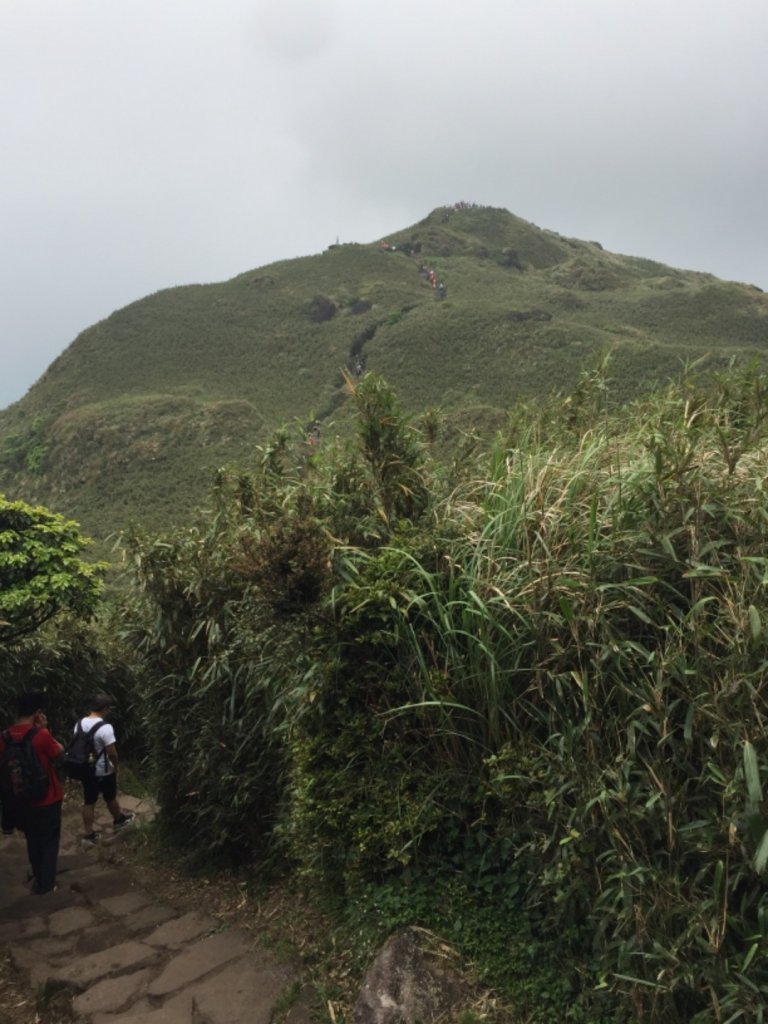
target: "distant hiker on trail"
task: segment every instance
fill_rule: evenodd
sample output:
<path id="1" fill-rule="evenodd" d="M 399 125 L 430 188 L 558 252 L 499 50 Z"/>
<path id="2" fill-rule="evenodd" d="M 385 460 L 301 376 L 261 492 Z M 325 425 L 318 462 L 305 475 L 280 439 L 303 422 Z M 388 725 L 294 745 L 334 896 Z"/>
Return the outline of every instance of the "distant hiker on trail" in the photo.
<path id="1" fill-rule="evenodd" d="M 34 893 L 41 896 L 54 890 L 61 829 L 61 814 L 63 790 L 54 766 L 64 749 L 54 738 L 47 727 L 46 696 L 41 692 L 27 692 L 19 696 L 17 703 L 18 721 L 0 735 L 0 788 L 2 792 L 2 831 L 8 836 L 16 827 L 25 833 Z"/>
<path id="2" fill-rule="evenodd" d="M 84 770 L 79 774 L 83 788 L 83 803 L 82 814 L 84 829 L 84 841 L 95 844 L 100 840 L 100 833 L 94 831 L 95 804 L 101 793 L 112 817 L 114 831 L 119 832 L 135 818 L 134 812 L 123 812 L 117 797 L 117 774 L 118 758 L 114 728 L 107 720 L 114 706 L 114 699 L 108 694 L 100 693 L 92 700 L 90 713 L 76 723 L 72 742 L 67 756 L 82 739 L 87 740 L 92 731 L 91 743 L 92 755 Z"/>
<path id="3" fill-rule="evenodd" d="M 319 420 L 313 420 L 306 429 L 306 443 L 311 447 L 317 446 L 320 440 L 321 425 Z"/>

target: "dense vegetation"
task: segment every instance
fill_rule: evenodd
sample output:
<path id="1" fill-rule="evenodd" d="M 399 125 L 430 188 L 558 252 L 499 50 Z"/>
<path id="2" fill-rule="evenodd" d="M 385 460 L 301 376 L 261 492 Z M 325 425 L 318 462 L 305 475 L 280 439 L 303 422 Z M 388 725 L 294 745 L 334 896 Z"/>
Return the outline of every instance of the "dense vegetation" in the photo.
<path id="1" fill-rule="evenodd" d="M 399 923 L 422 923 L 457 943 L 528 1021 L 761 1021 L 766 999 L 768 816 L 761 783 L 766 759 L 766 473 L 768 469 L 768 380 L 754 369 L 730 370 L 707 389 L 686 379 L 614 415 L 605 399 L 610 387 L 603 364 L 561 402 L 516 407 L 489 449 L 454 448 L 452 460 L 437 458 L 442 426 L 434 414 L 411 423 L 401 415 L 389 387 L 373 375 L 348 384 L 358 417 L 356 443 L 308 445 L 281 432 L 262 448 L 255 469 L 220 474 L 209 514 L 162 537 L 131 537 L 135 582 L 118 617 L 101 625 L 100 667 L 133 698 L 124 708 L 141 726 L 167 829 L 242 871 L 271 864 L 332 895 L 360 936 L 380 937 Z"/>
<path id="2" fill-rule="evenodd" d="M 763 358 L 768 340 L 768 302 L 759 289 L 604 251 L 599 244 L 560 237 L 501 210 L 445 207 L 380 243 L 335 245 L 322 254 L 273 264 L 222 283 L 173 288 L 141 299 L 85 330 L 60 356 L 22 400 L 0 414 L 0 487 L 9 497 L 44 503 L 76 518 L 99 541 L 135 520 L 150 528 L 188 520 L 188 510 L 204 501 L 210 476 L 221 465 L 248 464 L 256 444 L 265 444 L 275 424 L 318 420 L 324 433 L 348 431 L 342 371 L 373 370 L 391 382 L 408 413 L 435 406 L 478 427 L 498 420 L 520 398 L 545 400 L 552 390 L 571 391 L 582 367 L 601 351 L 613 350 L 614 396 L 622 401 L 678 375 L 681 365 L 702 359 L 701 370 L 724 369 L 732 355 Z M 448 288 L 442 301 L 425 274 L 431 269 Z"/>

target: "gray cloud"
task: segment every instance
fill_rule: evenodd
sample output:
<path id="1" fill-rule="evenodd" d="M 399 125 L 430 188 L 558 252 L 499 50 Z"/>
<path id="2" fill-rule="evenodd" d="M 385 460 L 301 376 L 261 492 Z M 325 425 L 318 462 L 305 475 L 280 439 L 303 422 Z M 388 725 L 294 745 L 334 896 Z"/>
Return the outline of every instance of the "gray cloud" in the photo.
<path id="1" fill-rule="evenodd" d="M 768 287 L 766 254 L 768 154 L 762 107 L 768 88 L 768 10 L 762 0 L 682 0 L 633 4 L 604 0 L 446 0 L 440 5 L 414 5 L 411 0 L 231 0 L 220 6 L 201 0 L 66 0 L 28 0 L 0 5 L 0 103 L 2 224 L 0 314 L 0 406 L 17 399 L 79 331 L 119 306 L 160 288 L 193 281 L 219 280 L 267 262 L 320 250 L 336 239 L 369 241 L 421 219 L 434 206 L 461 198 L 496 205 L 567 235 L 600 240 L 606 247 Z"/>
<path id="2" fill-rule="evenodd" d="M 256 6 L 252 23 L 254 42 L 269 60 L 286 59 L 291 62 L 303 62 L 319 56 L 332 35 L 334 18 L 332 5 L 319 3 L 314 0 L 262 0 Z"/>

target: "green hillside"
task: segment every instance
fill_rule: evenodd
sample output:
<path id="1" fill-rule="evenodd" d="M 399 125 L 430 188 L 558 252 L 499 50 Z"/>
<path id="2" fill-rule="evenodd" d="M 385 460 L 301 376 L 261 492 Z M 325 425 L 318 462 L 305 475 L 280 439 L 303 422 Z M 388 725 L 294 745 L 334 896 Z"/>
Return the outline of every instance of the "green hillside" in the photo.
<path id="1" fill-rule="evenodd" d="M 74 517 L 99 538 L 136 520 L 152 528 L 181 519 L 204 498 L 217 466 L 251 462 L 255 449 L 279 424 L 319 422 L 321 431 L 344 430 L 343 373 L 379 372 L 392 383 L 406 411 L 438 406 L 466 421 L 509 409 L 517 399 L 572 389 L 582 368 L 610 349 L 619 397 L 625 400 L 678 374 L 682 364 L 702 358 L 710 371 L 737 359 L 762 358 L 768 346 L 768 299 L 756 288 L 605 251 L 598 243 L 562 238 L 500 209 L 439 207 L 420 223 L 369 244 L 335 245 L 320 255 L 284 261 L 244 273 L 225 283 L 172 288 L 143 298 L 82 332 L 22 400 L 0 414 L 0 490 L 13 497 L 42 502 Z M 429 271 L 446 289 L 444 299 L 428 278 Z"/>

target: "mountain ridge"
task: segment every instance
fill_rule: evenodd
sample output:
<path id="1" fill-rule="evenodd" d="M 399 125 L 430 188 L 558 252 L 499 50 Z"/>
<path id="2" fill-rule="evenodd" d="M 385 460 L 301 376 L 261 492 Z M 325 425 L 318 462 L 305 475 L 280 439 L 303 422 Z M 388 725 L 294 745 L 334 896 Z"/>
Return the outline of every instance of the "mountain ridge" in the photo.
<path id="1" fill-rule="evenodd" d="M 461 203 L 436 209 L 420 222 L 374 242 L 334 244 L 321 253 L 264 265 L 219 283 L 176 286 L 139 299 L 82 331 L 21 399 L 0 414 L 0 489 L 10 496 L 40 501 L 75 517 L 100 538 L 137 520 L 152 528 L 177 520 L 204 498 L 213 472 L 223 463 L 248 464 L 256 447 L 281 423 L 327 424 L 343 413 L 343 377 L 372 370 L 388 378 L 409 413 L 440 406 L 450 415 L 474 406 L 503 414 L 520 398 L 538 398 L 574 387 L 581 369 L 611 349 L 619 400 L 628 400 L 678 374 L 683 364 L 701 359 L 711 373 L 734 359 L 763 359 L 768 345 L 768 300 L 758 288 L 667 266 L 652 260 L 606 252 L 598 242 L 565 238 L 502 210 Z"/>

